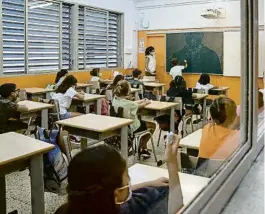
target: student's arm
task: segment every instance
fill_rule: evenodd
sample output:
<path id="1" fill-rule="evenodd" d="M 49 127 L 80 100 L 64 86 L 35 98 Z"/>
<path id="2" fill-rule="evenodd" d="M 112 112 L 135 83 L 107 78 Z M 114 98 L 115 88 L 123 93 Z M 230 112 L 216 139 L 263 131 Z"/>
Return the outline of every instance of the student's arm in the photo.
<path id="1" fill-rule="evenodd" d="M 188 63 L 187 60 L 184 60 L 184 69 L 188 67 Z"/>
<path id="2" fill-rule="evenodd" d="M 132 190 L 135 191 L 135 190 L 147 187 L 156 187 L 169 186 L 169 179 L 164 177 L 161 177 L 161 178 L 151 181 L 149 181 L 141 183 L 134 185 L 132 185 Z"/>
<path id="3" fill-rule="evenodd" d="M 78 98 L 80 100 L 84 100 L 85 97 L 84 92 L 77 92 L 74 97 Z"/>
<path id="4" fill-rule="evenodd" d="M 165 157 L 169 174 L 169 190 L 168 213 L 170 214 L 174 214 L 183 207 L 183 197 L 180 182 L 178 171 L 178 167 L 177 158 L 178 150 L 180 139 L 177 135 L 174 135 L 172 144 L 167 144 L 166 148 Z"/>
<path id="5" fill-rule="evenodd" d="M 145 59 L 145 67 L 146 71 L 151 72 L 149 69 L 149 65 L 150 59 L 147 57 L 145 57 L 146 61 Z"/>
<path id="6" fill-rule="evenodd" d="M 143 100 L 138 100 L 134 102 L 137 103 L 139 108 L 143 108 L 147 105 L 151 103 L 149 100 L 145 99 Z"/>

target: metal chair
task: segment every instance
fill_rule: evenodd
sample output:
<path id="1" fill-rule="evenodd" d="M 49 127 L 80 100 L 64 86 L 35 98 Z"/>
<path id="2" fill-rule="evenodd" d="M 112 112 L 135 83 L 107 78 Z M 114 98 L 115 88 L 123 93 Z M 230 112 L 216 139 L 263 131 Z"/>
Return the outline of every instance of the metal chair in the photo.
<path id="1" fill-rule="evenodd" d="M 153 136 L 150 130 L 151 129 L 146 129 L 148 130 L 136 133 L 133 134 L 133 148 L 134 162 L 136 162 L 136 154 L 138 154 L 138 160 L 140 160 L 140 153 L 139 155 L 140 144 L 142 137 L 149 135 L 150 136 L 153 152 L 154 157 L 155 161 L 157 164 L 157 166 L 161 166 L 163 163 L 162 161 L 157 159 L 154 143 Z M 125 118 L 126 118 L 126 113 L 123 108 L 119 107 L 120 108 L 113 107 L 115 106 L 110 106 L 110 116 Z"/>
<path id="2" fill-rule="evenodd" d="M 91 89 L 90 93 L 93 94 L 99 94 L 100 92 L 100 85 L 99 81 L 89 81 L 88 83 L 93 85 L 91 88 Z"/>

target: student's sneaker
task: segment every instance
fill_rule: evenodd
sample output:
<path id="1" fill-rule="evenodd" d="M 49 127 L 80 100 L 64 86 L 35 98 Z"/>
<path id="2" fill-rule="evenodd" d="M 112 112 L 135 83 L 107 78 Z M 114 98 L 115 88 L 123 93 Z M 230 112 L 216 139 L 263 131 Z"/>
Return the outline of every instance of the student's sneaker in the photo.
<path id="1" fill-rule="evenodd" d="M 145 159 L 147 159 L 151 157 L 151 154 L 149 150 L 147 149 L 140 149 L 139 155 L 141 155 L 139 156 Z"/>

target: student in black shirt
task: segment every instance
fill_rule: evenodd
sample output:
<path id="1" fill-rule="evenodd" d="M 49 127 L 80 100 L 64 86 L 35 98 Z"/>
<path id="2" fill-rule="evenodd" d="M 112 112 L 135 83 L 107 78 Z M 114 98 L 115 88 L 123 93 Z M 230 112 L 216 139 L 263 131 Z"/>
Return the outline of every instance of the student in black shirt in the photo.
<path id="1" fill-rule="evenodd" d="M 153 181 L 141 183 L 136 185 L 131 184 L 126 161 L 122 158 L 119 152 L 115 149 L 106 145 L 101 145 L 84 150 L 75 156 L 70 162 L 68 170 L 68 202 L 57 210 L 55 214 L 135 214 L 176 213 L 183 205 L 183 198 L 178 173 L 177 153 L 180 139 L 175 134 L 172 144 L 168 144 L 166 148 L 165 157 L 169 174 L 169 179 L 165 178 L 161 178 Z"/>
<path id="2" fill-rule="evenodd" d="M 24 123 L 19 120 L 20 112 L 24 112 L 28 110 L 26 106 L 20 105 L 18 105 L 17 100 L 19 93 L 19 89 L 16 89 L 16 85 L 12 83 L 7 83 L 0 86 L 0 122 L 1 120 L 0 127 L 0 133 L 3 133 L 12 131 L 16 131 L 20 129 L 27 129 L 27 124 Z"/>

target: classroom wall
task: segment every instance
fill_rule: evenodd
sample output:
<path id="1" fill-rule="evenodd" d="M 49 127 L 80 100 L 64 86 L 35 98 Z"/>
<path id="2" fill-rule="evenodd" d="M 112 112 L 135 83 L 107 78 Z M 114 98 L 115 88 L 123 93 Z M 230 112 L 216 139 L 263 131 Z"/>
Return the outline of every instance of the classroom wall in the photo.
<path id="1" fill-rule="evenodd" d="M 193 28 L 216 27 L 221 27 L 240 26 L 241 17 L 240 14 L 240 0 L 221 0 L 217 2 L 209 0 L 147 0 L 136 0 L 136 6 L 138 13 L 138 22 L 140 23 L 142 19 L 149 23 L 149 27 L 144 30 L 170 29 L 183 28 Z M 226 11 L 226 18 L 224 19 L 212 20 L 201 17 L 201 10 L 208 8 L 224 8 Z M 260 24 L 264 24 L 264 0 L 259 0 L 259 16 Z M 140 31 L 144 29 L 139 26 Z"/>
<path id="2" fill-rule="evenodd" d="M 165 83 L 167 87 L 165 88 L 167 89 L 172 78 L 165 70 L 165 64 L 166 64 L 165 60 L 166 56 L 165 39 L 165 33 L 160 33 L 158 32 L 154 34 L 146 34 L 151 32 L 149 31 L 138 31 L 138 40 L 143 39 L 146 45 L 146 47 L 150 46 L 154 46 L 156 48 L 157 70 L 157 79 L 161 82 Z M 211 75 L 211 83 L 217 86 L 224 86 L 231 87 L 227 95 L 232 99 L 239 105 L 240 103 L 240 77 L 230 77 L 218 75 Z M 184 77 L 187 83 L 187 87 L 195 87 L 196 83 L 199 79 L 199 75 L 193 74 L 183 74 Z M 145 58 L 144 53 L 138 53 L 138 67 L 144 71 L 145 63 Z M 258 81 L 259 88 L 264 88 L 263 78 L 259 78 Z"/>
<path id="3" fill-rule="evenodd" d="M 43 88 L 50 84 L 54 84 L 56 73 L 50 73 L 46 74 L 28 75 L 10 76 L 6 76 L 0 77 L 0 85 L 6 83 L 16 83 L 18 88 L 39 87 Z M 89 71 L 81 71 L 79 72 L 71 72 L 70 74 L 74 75 L 77 78 L 79 83 L 86 83 L 90 80 L 91 76 L 90 77 Z M 112 78 L 112 70 L 102 70 L 102 79 L 108 79 Z M 121 69 L 115 69 L 115 70 L 120 72 L 124 74 L 124 75 L 129 74 L 131 74 L 131 69 L 123 69 L 119 68 Z"/>
<path id="4" fill-rule="evenodd" d="M 137 18 L 135 5 L 133 0 L 69 0 L 69 2 L 77 3 L 94 7 L 103 8 L 122 13 L 124 13 L 124 63 L 124 67 L 127 68 L 130 64 L 130 67 L 135 67 L 137 64 L 137 53 L 136 49 L 137 43 L 137 31 L 136 26 Z"/>

